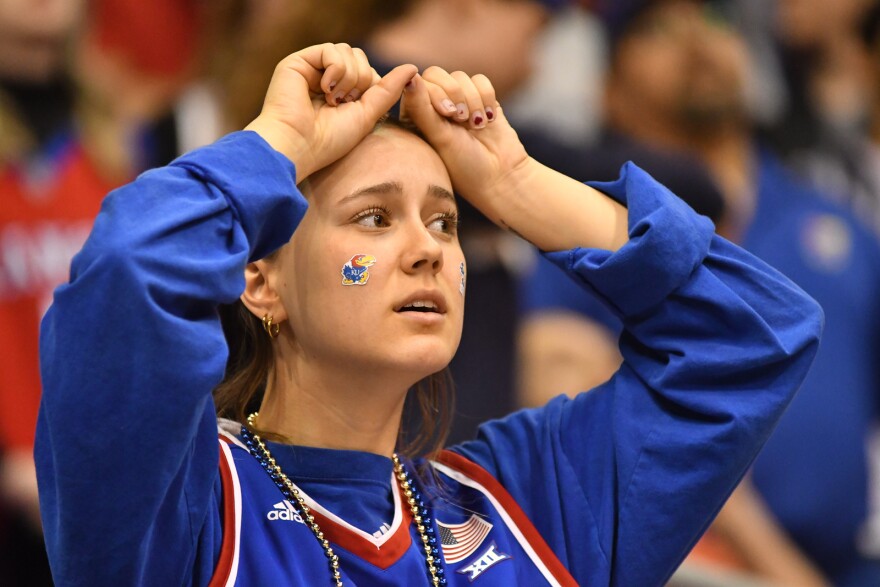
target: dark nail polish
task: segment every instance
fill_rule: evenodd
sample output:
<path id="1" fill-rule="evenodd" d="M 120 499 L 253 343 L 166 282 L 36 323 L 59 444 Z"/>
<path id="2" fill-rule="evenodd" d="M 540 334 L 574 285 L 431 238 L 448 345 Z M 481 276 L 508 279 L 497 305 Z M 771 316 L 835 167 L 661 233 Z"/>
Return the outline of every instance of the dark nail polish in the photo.
<path id="1" fill-rule="evenodd" d="M 486 115 L 488 120 L 493 120 L 494 116 L 494 114 L 491 110 L 487 109 L 486 111 Z"/>
<path id="2" fill-rule="evenodd" d="M 483 121 L 482 117 L 478 116 L 475 116 L 474 121 L 474 125 L 476 126 L 480 126 L 483 122 Z"/>

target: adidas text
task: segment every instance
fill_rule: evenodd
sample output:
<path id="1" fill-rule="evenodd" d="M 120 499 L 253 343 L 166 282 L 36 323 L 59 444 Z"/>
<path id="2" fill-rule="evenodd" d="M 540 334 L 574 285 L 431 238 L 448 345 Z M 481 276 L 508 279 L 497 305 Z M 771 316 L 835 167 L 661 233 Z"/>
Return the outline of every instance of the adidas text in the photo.
<path id="1" fill-rule="evenodd" d="M 277 520 L 294 521 L 300 523 L 304 523 L 302 517 L 294 510 L 292 505 L 285 501 L 283 501 L 274 505 L 272 510 L 267 513 L 267 519 L 271 521 Z"/>

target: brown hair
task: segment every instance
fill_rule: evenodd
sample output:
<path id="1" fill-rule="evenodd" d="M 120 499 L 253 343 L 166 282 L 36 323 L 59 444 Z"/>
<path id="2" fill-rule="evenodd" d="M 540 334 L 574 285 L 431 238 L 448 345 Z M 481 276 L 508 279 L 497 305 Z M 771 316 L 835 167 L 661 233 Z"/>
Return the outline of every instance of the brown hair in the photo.
<path id="1" fill-rule="evenodd" d="M 213 390 L 217 415 L 244 423 L 250 413 L 258 410 L 263 397 L 273 358 L 271 339 L 264 330 L 261 319 L 252 314 L 239 299 L 234 304 L 220 306 L 219 311 L 229 352 L 224 380 Z M 397 451 L 410 457 L 425 455 L 432 459 L 445 445 L 454 412 L 454 389 L 448 369 L 444 369 L 421 380 L 408 391 L 398 434 Z M 385 116 L 377 123 L 373 131 L 383 127 L 394 127 L 421 137 L 414 125 Z M 259 435 L 289 443 L 285 438 L 270 431 L 256 430 Z"/>

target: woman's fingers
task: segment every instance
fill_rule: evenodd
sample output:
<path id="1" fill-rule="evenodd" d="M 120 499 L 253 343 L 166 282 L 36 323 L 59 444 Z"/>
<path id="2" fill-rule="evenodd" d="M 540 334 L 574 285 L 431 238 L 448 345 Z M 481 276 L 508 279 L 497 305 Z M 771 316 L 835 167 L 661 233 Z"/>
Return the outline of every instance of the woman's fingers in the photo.
<path id="1" fill-rule="evenodd" d="M 481 128 L 485 126 L 486 120 L 482 98 L 470 76 L 463 72 L 459 71 L 455 71 L 451 75 L 454 80 L 459 84 L 464 94 L 469 115 L 468 120 L 472 128 Z"/>
<path id="2" fill-rule="evenodd" d="M 323 94 L 328 105 L 334 106 L 359 99 L 366 91 L 382 79 L 370 65 L 367 57 L 363 50 L 352 47 L 345 43 L 325 43 L 301 50 L 289 56 L 280 63 L 279 67 L 288 67 L 295 70 L 305 79 L 312 94 Z"/>
<path id="3" fill-rule="evenodd" d="M 337 105 L 345 101 L 345 97 L 355 88 L 358 82 L 359 74 L 358 61 L 351 47 L 345 43 L 339 43 L 334 46 L 325 54 L 333 60 L 326 66 L 325 77 L 331 70 L 336 77 L 327 85 L 331 92 L 325 93 L 325 99 L 329 105 Z"/>
<path id="4" fill-rule="evenodd" d="M 457 118 L 458 112 L 458 108 L 454 102 L 441 87 L 425 80 L 424 82 L 426 85 L 430 100 L 435 110 L 442 116 L 452 118 Z"/>
<path id="5" fill-rule="evenodd" d="M 336 45 L 329 43 L 312 46 L 296 52 L 284 59 L 279 66 L 285 65 L 293 68 L 309 82 L 310 92 L 330 94 L 343 76 L 345 69 L 345 61 Z"/>
<path id="6" fill-rule="evenodd" d="M 451 115 L 451 119 L 461 122 L 469 120 L 470 114 L 467 97 L 460 83 L 450 74 L 439 67 L 433 66 L 426 69 L 422 76 L 430 84 L 440 87 L 445 95 L 440 101 L 441 108 L 437 111 L 444 115 Z M 453 114 L 450 106 L 455 106 L 455 111 Z"/>
<path id="7" fill-rule="evenodd" d="M 427 69 L 423 75 L 435 110 L 442 116 L 467 125 L 471 128 L 483 128 L 497 116 L 496 111 L 497 105 L 494 88 L 486 76 L 482 75 L 471 77 L 460 71 L 449 73 L 438 67 L 432 67 Z"/>
<path id="8" fill-rule="evenodd" d="M 370 65 L 367 56 L 361 48 L 354 48 L 344 42 L 338 44 L 325 44 L 322 64 L 325 69 L 322 79 L 321 88 L 325 95 L 326 102 L 332 106 L 356 100 L 381 79 Z"/>
<path id="9" fill-rule="evenodd" d="M 365 110 L 367 119 L 371 121 L 370 127 L 398 101 L 407 83 L 417 77 L 417 70 L 416 66 L 408 64 L 398 66 L 367 89 L 358 100 Z"/>
<path id="10" fill-rule="evenodd" d="M 344 97 L 344 102 L 351 102 L 358 99 L 363 93 L 373 85 L 375 72 L 370 65 L 367 57 L 363 50 L 359 48 L 353 48 L 352 52 L 357 70 L 357 80 L 355 86 Z"/>
<path id="11" fill-rule="evenodd" d="M 471 78 L 473 85 L 480 96 L 487 122 L 492 123 L 496 118 L 498 105 L 494 88 L 489 79 L 485 75 L 479 74 Z"/>
<path id="12" fill-rule="evenodd" d="M 443 89 L 429 82 L 420 75 L 415 75 L 405 89 L 401 102 L 400 117 L 412 122 L 420 129 L 431 144 L 437 149 L 443 147 L 442 143 L 448 139 L 447 131 L 451 127 L 449 121 L 438 115 L 438 111 L 445 113 L 445 109 L 438 110 L 431 96 L 432 92 L 445 97 L 448 96 Z"/>

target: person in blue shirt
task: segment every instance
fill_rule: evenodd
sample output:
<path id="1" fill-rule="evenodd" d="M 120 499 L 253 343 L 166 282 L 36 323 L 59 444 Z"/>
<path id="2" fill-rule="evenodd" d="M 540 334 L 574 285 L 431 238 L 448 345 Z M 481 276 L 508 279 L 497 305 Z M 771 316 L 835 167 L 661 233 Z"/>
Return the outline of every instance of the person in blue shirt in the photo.
<path id="1" fill-rule="evenodd" d="M 802 381 L 818 343 L 823 318 L 819 306 L 777 271 L 713 233 L 713 226 L 634 165 L 614 182 L 586 186 L 538 164 L 524 151 L 485 77 L 403 64 L 379 79 L 360 50 L 325 43 L 290 55 L 276 69 L 262 112 L 247 128 L 144 175 L 110 195 L 44 321 L 41 342 L 44 391 L 35 452 L 48 554 L 58 585 L 661 585 L 673 572 L 747 468 Z M 461 333 L 467 267 L 457 241 L 454 189 L 494 221 L 539 246 L 585 288 L 606 300 L 626 326 L 620 349 L 626 360 L 613 380 L 597 390 L 484 425 L 477 440 L 440 451 L 445 398 L 434 377 L 450 362 Z M 342 268 L 359 254 L 371 262 L 359 284 L 344 285 Z M 403 112 L 422 135 L 380 118 L 403 92 Z M 408 397 L 422 406 L 428 418 L 420 423 L 402 417 Z M 449 105 L 464 101 L 476 116 L 457 122 Z"/>

